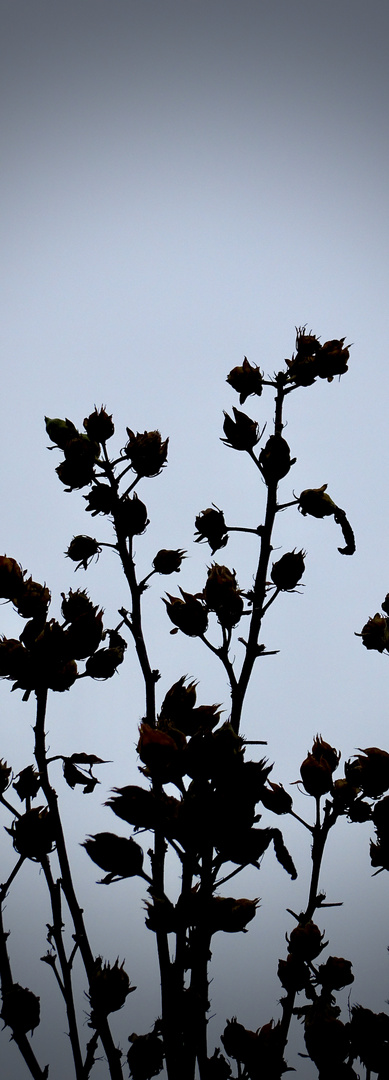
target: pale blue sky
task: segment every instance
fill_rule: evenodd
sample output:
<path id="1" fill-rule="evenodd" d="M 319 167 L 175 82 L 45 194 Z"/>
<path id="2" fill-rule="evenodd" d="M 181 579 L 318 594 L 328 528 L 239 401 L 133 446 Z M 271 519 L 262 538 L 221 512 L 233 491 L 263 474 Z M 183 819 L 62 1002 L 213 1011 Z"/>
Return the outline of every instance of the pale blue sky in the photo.
<path id="1" fill-rule="evenodd" d="M 202 589 L 210 549 L 192 544 L 195 514 L 215 501 L 231 524 L 259 524 L 265 493 L 250 462 L 221 445 L 222 411 L 239 403 L 224 378 L 245 356 L 271 374 L 293 350 L 295 324 L 305 323 L 324 339 L 346 335 L 353 344 L 349 375 L 296 392 L 287 403 L 287 437 L 298 463 L 282 485 L 286 501 L 294 491 L 328 482 L 330 494 L 348 513 L 356 532 L 357 554 L 350 560 L 339 555 L 336 525 L 301 518 L 294 509 L 279 518 L 276 540 L 280 552 L 296 547 L 308 550 L 304 595 L 282 596 L 269 614 L 263 636 L 269 648 L 282 650 L 258 669 L 248 698 L 243 728 L 248 737 L 266 738 L 276 780 L 292 783 L 317 730 L 348 758 L 358 745 L 388 746 L 388 660 L 364 650 L 354 633 L 379 606 L 389 587 L 387 550 L 388 252 L 387 186 L 388 168 L 388 13 L 384 0 L 328 2 L 192 2 L 113 0 L 1 0 L 0 9 L 2 348 L 1 501 L 3 508 L 0 548 L 52 587 L 54 614 L 58 614 L 60 592 L 85 584 L 112 624 L 125 598 L 115 558 L 108 553 L 82 578 L 62 556 L 73 534 L 86 531 L 108 539 L 105 521 L 84 516 L 82 494 L 66 495 L 55 474 L 57 452 L 48 453 L 42 415 L 69 416 L 78 426 L 96 403 L 114 413 L 119 449 L 128 425 L 136 430 L 158 427 L 170 440 L 169 469 L 141 489 L 152 524 L 137 545 L 137 563 L 145 574 L 159 546 L 185 547 L 190 557 L 171 588 Z M 105 685 L 83 683 L 51 702 L 50 743 L 53 753 L 84 749 L 113 760 L 93 797 L 65 792 L 65 816 L 81 841 L 87 832 L 118 827 L 108 810 L 99 809 L 106 789 L 138 777 L 134 747 L 142 703 L 141 684 L 130 648 L 121 675 Z M 285 908 L 304 905 L 303 838 L 290 828 L 290 840 L 301 852 L 302 875 L 293 886 L 269 855 L 258 877 L 246 876 L 241 892 L 262 897 L 262 908 L 247 936 L 215 947 L 219 973 L 212 986 L 216 1036 L 232 1013 L 253 1028 L 277 1015 L 276 960 L 284 954 Z M 323 887 L 345 906 L 325 917 L 331 952 L 353 960 L 360 979 L 352 998 L 381 1011 L 387 994 L 387 874 L 372 880 L 368 852 L 369 826 L 344 826 L 324 868 Z M 130 977 L 139 987 L 118 1022 L 124 1043 L 130 1030 L 148 1030 L 158 1009 L 157 987 L 152 991 L 153 947 L 133 899 L 145 894 L 135 883 L 97 890 L 93 866 L 76 846 L 75 857 L 98 948 L 100 927 L 107 936 L 106 957 L 125 956 Z M 162 668 L 161 695 L 184 671 L 200 680 L 199 701 L 226 701 L 225 678 L 199 644 L 171 636 L 161 601 L 164 581 L 155 580 L 144 602 L 152 665 Z M 2 754 L 18 772 L 27 762 L 34 711 L 2 686 Z M 38 919 L 33 946 L 28 948 L 15 916 L 12 942 L 21 941 L 15 978 L 46 996 L 51 973 L 35 960 L 46 950 L 37 902 L 30 919 Z M 240 586 L 251 587 L 256 541 L 234 537 L 220 559 L 236 569 Z M 269 394 L 244 406 L 261 424 L 271 421 L 273 405 Z M 6 911 L 24 912 L 27 871 Z M 1 630 L 20 633 L 20 625 L 5 606 Z M 47 1034 L 46 1020 L 33 1038 L 38 1051 Z M 367 903 L 372 937 L 360 933 Z M 25 1080 L 25 1070 L 17 1063 L 15 1080 Z M 115 905 L 114 919 L 107 926 L 109 904 Z"/>

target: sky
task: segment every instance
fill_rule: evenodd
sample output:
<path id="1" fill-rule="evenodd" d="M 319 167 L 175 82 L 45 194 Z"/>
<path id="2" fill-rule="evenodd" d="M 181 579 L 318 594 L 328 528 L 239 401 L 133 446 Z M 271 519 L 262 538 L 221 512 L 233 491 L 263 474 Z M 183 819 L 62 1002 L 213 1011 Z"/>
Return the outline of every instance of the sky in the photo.
<path id="1" fill-rule="evenodd" d="M 296 326 L 306 325 L 323 340 L 344 336 L 352 345 L 348 374 L 300 390 L 287 399 L 287 440 L 297 461 L 281 488 L 286 501 L 305 488 L 328 484 L 329 495 L 346 511 L 356 533 L 357 553 L 348 560 L 336 551 L 341 540 L 334 522 L 302 518 L 293 507 L 277 520 L 276 549 L 307 551 L 304 588 L 270 608 L 263 633 L 267 648 L 281 650 L 258 666 L 247 699 L 242 729 L 247 738 L 265 738 L 274 778 L 290 788 L 317 731 L 348 758 L 361 746 L 388 747 L 388 657 L 365 651 L 355 634 L 378 609 L 389 588 L 387 551 L 388 249 L 388 10 L 383 0 L 327 0 L 173 2 L 167 0 L 0 0 L 1 292 L 2 414 L 0 441 L 1 552 L 12 556 L 53 591 L 52 614 L 59 616 L 61 592 L 85 586 L 112 626 L 125 599 L 118 560 L 107 550 L 83 577 L 63 556 L 73 534 L 88 532 L 108 541 L 108 522 L 86 517 L 82 493 L 66 494 L 54 471 L 60 456 L 48 448 L 43 415 L 69 417 L 78 427 L 95 406 L 105 405 L 116 421 L 115 450 L 126 443 L 126 426 L 170 436 L 168 469 L 138 490 L 148 507 L 150 526 L 136 546 L 137 565 L 143 577 L 159 547 L 183 547 L 189 554 L 178 579 L 169 578 L 169 591 L 203 589 L 210 549 L 193 543 L 194 517 L 213 502 L 223 509 L 228 523 L 256 527 L 262 519 L 265 490 L 251 461 L 221 444 L 223 410 L 239 404 L 225 377 L 245 356 L 271 376 L 293 352 Z M 137 782 L 137 726 L 143 711 L 142 681 L 129 645 L 121 674 L 104 684 L 82 681 L 68 694 L 50 696 L 49 737 L 52 754 L 84 750 L 110 760 L 92 797 L 60 789 L 76 874 L 95 949 L 114 961 L 119 954 L 138 989 L 113 1025 L 124 1045 L 130 1031 L 147 1032 L 158 1012 L 158 981 L 151 934 L 143 928 L 143 885 L 134 881 L 102 890 L 80 844 L 87 833 L 121 826 L 102 805 L 112 787 Z M 248 871 L 234 895 L 262 895 L 261 908 L 247 935 L 215 943 L 211 1033 L 216 1043 L 228 1015 L 254 1029 L 278 1014 L 277 959 L 285 954 L 286 907 L 304 907 L 309 844 L 293 822 L 284 831 L 301 873 L 292 884 L 269 853 L 259 873 Z M 356 976 L 350 999 L 381 1012 L 388 994 L 387 874 L 372 878 L 369 856 L 370 827 L 341 824 L 323 867 L 323 888 L 344 907 L 329 910 L 324 923 L 332 953 L 352 959 Z M 15 980 L 41 993 L 43 1020 L 33 1039 L 41 1062 L 48 1044 L 57 1080 L 69 1076 L 65 1025 L 52 992 L 51 971 L 38 961 L 46 950 L 44 885 L 30 866 L 16 881 L 6 907 Z M 161 669 L 160 697 L 184 672 L 199 680 L 198 703 L 229 702 L 224 673 L 201 644 L 170 632 L 162 602 L 164 580 L 155 578 L 144 599 L 145 627 L 152 665 Z M 17 772 L 32 760 L 33 704 L 1 687 L 1 754 Z M 233 535 L 219 559 L 235 569 L 240 587 L 250 588 L 257 554 L 255 537 Z M 270 391 L 244 406 L 270 432 L 274 405 Z M 4 1031 L 1 1042 L 14 1080 L 28 1075 Z M 310 1078 L 300 1031 L 291 1054 L 299 1076 Z M 2 607 L 2 633 L 20 634 L 20 621 L 8 606 Z M 12 866 L 13 855 L 2 838 L 4 866 Z M 96 1080 L 106 1080 L 103 1062 L 96 1067 Z M 177 888 L 175 866 L 171 866 L 171 890 Z M 338 997 L 347 1014 L 346 989 Z"/>

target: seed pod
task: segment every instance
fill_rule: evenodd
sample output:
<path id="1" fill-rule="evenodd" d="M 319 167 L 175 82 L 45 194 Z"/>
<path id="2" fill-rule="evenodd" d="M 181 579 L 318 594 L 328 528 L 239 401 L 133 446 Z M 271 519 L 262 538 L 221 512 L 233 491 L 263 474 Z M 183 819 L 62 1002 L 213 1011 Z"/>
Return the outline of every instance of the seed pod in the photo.
<path id="1" fill-rule="evenodd" d="M 57 692 L 64 692 L 70 689 L 78 677 L 78 672 L 77 665 L 73 659 L 59 664 L 48 673 L 47 682 L 48 688 Z"/>
<path id="2" fill-rule="evenodd" d="M 290 449 L 286 441 L 279 434 L 270 436 L 259 456 L 259 464 L 266 484 L 277 482 L 286 475 L 297 459 L 290 459 Z"/>
<path id="3" fill-rule="evenodd" d="M 12 836 L 14 849 L 22 856 L 40 862 L 44 856 L 52 851 L 55 838 L 55 834 L 51 816 L 48 808 L 39 807 L 29 810 L 14 821 L 11 828 L 6 830 Z"/>
<path id="4" fill-rule="evenodd" d="M 238 366 L 231 370 L 226 380 L 231 387 L 239 393 L 239 401 L 242 406 L 249 395 L 261 396 L 263 388 L 263 375 L 257 365 L 251 365 L 245 356 L 242 366 Z"/>
<path id="5" fill-rule="evenodd" d="M 114 510 L 115 500 L 115 495 L 111 487 L 108 484 L 94 483 L 88 495 L 83 496 L 87 503 L 86 510 L 91 513 L 93 517 L 100 513 L 106 515 L 112 515 Z"/>
<path id="6" fill-rule="evenodd" d="M 28 766 L 20 772 L 17 780 L 13 782 L 13 787 L 17 792 L 21 801 L 35 797 L 40 787 L 40 774 L 34 770 L 34 765 Z"/>
<path id="7" fill-rule="evenodd" d="M 347 780 L 360 788 L 365 796 L 373 798 L 378 798 L 386 792 L 389 788 L 389 753 L 376 747 L 370 747 L 362 750 L 360 754 L 355 756 L 354 760 L 346 762 L 345 767 L 345 772 Z"/>
<path id="8" fill-rule="evenodd" d="M 323 942 L 324 934 L 320 931 L 319 927 L 310 920 L 304 924 L 299 924 L 291 931 L 288 948 L 289 953 L 294 955 L 305 961 L 312 961 L 322 950 L 326 946 Z"/>
<path id="9" fill-rule="evenodd" d="M 230 447 L 240 451 L 250 451 L 259 442 L 259 430 L 257 422 L 253 420 L 247 415 L 233 407 L 233 411 L 235 420 L 230 417 L 228 413 L 224 412 L 224 421 L 223 428 L 226 438 L 220 440 Z"/>
<path id="10" fill-rule="evenodd" d="M 337 508 L 335 504 L 328 494 L 326 494 L 327 484 L 323 484 L 319 489 L 307 489 L 300 493 L 298 507 L 303 516 L 309 515 L 318 518 L 323 518 L 326 516 L 332 516 Z"/>
<path id="11" fill-rule="evenodd" d="M 305 962 L 296 955 L 290 953 L 286 960 L 279 960 L 277 973 L 282 986 L 287 992 L 294 991 L 298 992 L 308 987 L 310 982 L 310 972 Z"/>
<path id="12" fill-rule="evenodd" d="M 388 1072 L 388 1062 L 389 1054 L 388 1050 L 389 1036 L 389 1017 L 387 1013 L 376 1013 L 359 1005 L 353 1005 L 351 1011 L 351 1018 L 350 1031 L 353 1056 L 358 1057 L 368 1071 L 378 1073 L 384 1077 Z"/>
<path id="13" fill-rule="evenodd" d="M 169 439 L 162 441 L 161 435 L 158 430 L 135 434 L 132 430 L 127 427 L 127 432 L 129 440 L 125 447 L 124 452 L 125 456 L 131 461 L 131 465 L 139 477 L 153 477 L 159 474 L 166 463 L 167 457 Z"/>
<path id="14" fill-rule="evenodd" d="M 82 616 L 89 615 L 94 617 L 97 612 L 97 608 L 93 604 L 85 590 L 74 590 L 70 589 L 68 595 L 62 594 L 62 598 L 61 612 L 66 623 L 72 623 Z"/>
<path id="15" fill-rule="evenodd" d="M 124 651 L 120 648 L 103 648 L 95 652 L 87 659 L 85 669 L 87 674 L 91 677 L 95 679 L 105 680 L 113 677 L 124 658 Z"/>
<path id="16" fill-rule="evenodd" d="M 306 1013 L 304 1037 L 308 1054 L 319 1070 L 321 1074 L 330 1069 L 332 1075 L 349 1054 L 350 1048 L 350 1040 L 347 1027 L 337 1018 L 337 1012 L 329 1006 L 325 1006 L 320 1002 L 315 1006 L 311 1006 L 311 1011 Z"/>
<path id="17" fill-rule="evenodd" d="M 0 594 L 1 598 L 14 600 L 18 597 L 24 586 L 24 574 L 22 568 L 13 558 L 6 556 L 0 556 Z"/>
<path id="18" fill-rule="evenodd" d="M 182 562 L 185 557 L 186 553 L 183 549 L 169 550 L 171 549 L 160 549 L 157 553 L 153 561 L 154 570 L 158 573 L 165 575 L 169 575 L 174 572 L 179 572 L 181 567 Z"/>
<path id="19" fill-rule="evenodd" d="M 27 619 L 45 617 L 51 598 L 50 590 L 46 586 L 34 581 L 31 576 L 28 580 L 24 581 L 23 586 L 14 602 L 14 604 L 18 612 L 22 617 Z"/>
<path id="20" fill-rule="evenodd" d="M 71 622 L 64 635 L 65 641 L 66 656 L 72 659 L 83 659 L 92 655 L 97 649 L 102 639 L 103 633 L 103 612 L 92 605 L 85 612 Z"/>
<path id="21" fill-rule="evenodd" d="M 136 493 L 131 497 L 124 498 L 120 501 L 115 520 L 118 529 L 124 533 L 126 537 L 131 537 L 135 535 L 141 535 L 145 530 L 149 522 L 147 515 L 147 508 L 143 502 L 139 499 Z"/>
<path id="22" fill-rule="evenodd" d="M 110 806 L 114 813 L 122 819 L 137 828 L 153 829 L 160 815 L 160 811 L 159 802 L 153 792 L 135 785 L 129 785 L 122 788 L 113 788 L 115 795 L 104 804 Z"/>
<path id="23" fill-rule="evenodd" d="M 282 784 L 275 784 L 268 780 L 269 787 L 265 786 L 261 793 L 260 799 L 264 806 L 269 810 L 278 815 L 282 815 L 290 812 L 293 805 L 292 797 L 285 790 Z"/>
<path id="24" fill-rule="evenodd" d="M 135 1080 L 149 1080 L 160 1073 L 163 1067 L 164 1051 L 164 1044 L 155 1031 L 153 1031 L 140 1037 L 134 1033 L 129 1036 L 129 1040 L 132 1044 L 127 1055 L 127 1060 L 131 1077 Z"/>
<path id="25" fill-rule="evenodd" d="M 325 379 L 330 383 L 336 375 L 340 376 L 347 372 L 348 368 L 347 366 L 350 355 L 348 346 L 344 347 L 345 337 L 326 341 L 321 348 L 318 357 L 318 374 L 320 378 Z"/>
<path id="26" fill-rule="evenodd" d="M 236 580 L 235 571 L 230 571 L 227 567 L 213 564 L 208 570 L 207 581 L 203 593 L 204 599 L 208 608 L 216 613 L 219 622 L 225 629 L 230 629 L 238 623 L 243 613 L 243 599 Z"/>
<path id="27" fill-rule="evenodd" d="M 351 984 L 354 980 L 354 976 L 351 971 L 352 963 L 340 957 L 329 956 L 325 964 L 321 964 L 318 969 L 318 980 L 321 985 L 327 989 L 332 990 L 339 990 L 346 986 Z"/>
<path id="28" fill-rule="evenodd" d="M 141 875 L 143 863 L 143 850 L 132 838 L 128 839 L 109 832 L 101 832 L 90 837 L 82 844 L 92 861 L 108 873 L 110 881 L 116 878 L 124 878 Z M 106 883 L 110 882 L 106 878 Z"/>
<path id="29" fill-rule="evenodd" d="M 95 405 L 94 411 L 88 417 L 84 419 L 83 424 L 88 436 L 93 442 L 102 443 L 106 442 L 109 438 L 113 436 L 115 430 L 112 418 L 112 416 L 107 413 L 102 406 L 99 411 Z"/>
<path id="30" fill-rule="evenodd" d="M 166 606 L 167 613 L 172 622 L 184 633 L 189 636 L 194 637 L 198 636 L 202 637 L 207 628 L 208 622 L 208 616 L 207 609 L 195 595 L 185 592 L 180 588 L 182 598 L 174 597 L 168 594 L 168 600 L 162 599 Z"/>
<path id="31" fill-rule="evenodd" d="M 40 998 L 31 991 L 26 988 L 22 988 L 18 983 L 14 983 L 10 990 L 3 992 L 3 1000 L 2 1009 L 0 1014 L 5 1026 L 9 1026 L 16 1037 L 19 1037 L 33 1031 L 38 1025 L 40 1021 Z"/>
<path id="32" fill-rule="evenodd" d="M 172 736 L 163 731 L 151 727 L 146 723 L 142 723 L 139 728 L 139 739 L 137 747 L 137 751 L 141 759 L 147 767 L 151 775 L 159 777 L 171 774 L 177 766 L 178 749 L 176 742 Z"/>
<path id="33" fill-rule="evenodd" d="M 77 569 L 82 566 L 86 570 L 93 557 L 101 553 L 101 547 L 95 539 L 86 535 L 76 535 L 72 540 L 65 554 L 68 557 L 73 561 L 78 563 Z"/>
<path id="34" fill-rule="evenodd" d="M 187 724 L 190 720 L 196 701 L 196 682 L 192 681 L 185 685 L 187 676 L 182 676 L 176 683 L 172 685 L 166 694 L 162 704 L 160 715 L 160 719 L 165 719 L 173 721 L 179 728 L 189 734 L 185 728 L 180 727 L 181 723 Z"/>
<path id="35" fill-rule="evenodd" d="M 384 617 L 380 613 L 376 613 L 374 617 L 369 619 L 362 629 L 361 633 L 356 635 L 362 637 L 362 643 L 366 649 L 377 651 L 381 654 L 384 650 L 389 651 L 389 619 Z"/>
<path id="36" fill-rule="evenodd" d="M 228 540 L 228 536 L 223 512 L 216 507 L 210 507 L 198 515 L 195 520 L 195 527 L 198 535 L 195 534 L 196 542 L 207 540 L 211 547 L 212 555 L 217 550 L 226 546 Z"/>
<path id="37" fill-rule="evenodd" d="M 332 773 L 329 765 L 324 757 L 317 759 L 313 754 L 309 754 L 300 767 L 300 773 L 304 787 L 307 793 L 315 797 L 319 797 L 331 790 L 332 784 Z"/>
<path id="38" fill-rule="evenodd" d="M 7 763 L 4 759 L 0 759 L 0 794 L 2 796 L 7 789 L 10 783 L 10 779 L 12 772 L 12 768 L 8 767 Z"/>
<path id="39" fill-rule="evenodd" d="M 98 1026 L 100 1015 L 105 1016 L 122 1008 L 129 993 L 133 992 L 137 987 L 131 987 L 129 978 L 124 969 L 124 962 L 119 966 L 118 958 L 112 968 L 109 963 L 102 963 L 102 958 L 98 957 L 95 961 L 95 969 L 89 985 L 89 998 L 92 1009 L 92 1013 L 89 1026 Z"/>
<path id="40" fill-rule="evenodd" d="M 220 931 L 228 933 L 245 932 L 247 925 L 255 916 L 259 901 L 259 897 L 252 900 L 244 898 L 237 899 L 230 897 L 223 897 L 217 896 L 212 898 L 209 916 L 210 925 L 213 933 Z"/>
<path id="41" fill-rule="evenodd" d="M 302 550 L 296 553 L 294 548 L 293 552 L 288 552 L 283 555 L 280 560 L 273 564 L 271 572 L 271 578 L 277 589 L 284 591 L 289 591 L 295 589 L 303 574 L 305 569 L 305 564 L 304 560 L 306 553 Z"/>

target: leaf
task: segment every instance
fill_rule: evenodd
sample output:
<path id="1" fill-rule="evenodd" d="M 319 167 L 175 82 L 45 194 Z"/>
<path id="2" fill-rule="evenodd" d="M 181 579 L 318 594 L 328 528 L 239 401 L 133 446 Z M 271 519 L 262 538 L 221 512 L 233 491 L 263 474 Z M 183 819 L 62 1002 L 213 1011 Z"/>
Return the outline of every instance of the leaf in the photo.
<path id="1" fill-rule="evenodd" d="M 72 754 L 67 760 L 73 763 L 81 764 L 93 766 L 94 764 L 111 763 L 105 759 L 101 759 L 95 755 L 82 752 Z"/>

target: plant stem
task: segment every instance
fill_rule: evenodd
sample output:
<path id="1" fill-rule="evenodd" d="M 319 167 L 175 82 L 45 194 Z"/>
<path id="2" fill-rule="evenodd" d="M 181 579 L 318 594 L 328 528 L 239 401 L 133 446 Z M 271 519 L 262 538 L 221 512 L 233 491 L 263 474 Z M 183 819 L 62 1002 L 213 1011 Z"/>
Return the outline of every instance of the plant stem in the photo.
<path id="1" fill-rule="evenodd" d="M 45 720 L 47 701 L 47 689 L 36 692 L 37 703 L 36 722 L 34 729 L 35 735 L 35 756 L 43 790 L 49 809 L 54 828 L 57 853 L 61 872 L 61 886 L 71 914 L 75 931 L 75 939 L 80 950 L 89 984 L 93 978 L 95 970 L 95 960 L 88 939 L 83 917 L 83 912 L 78 903 L 73 884 L 59 810 L 57 794 L 50 784 L 47 767 L 45 741 Z M 115 1047 L 106 1017 L 99 1017 L 98 1033 L 101 1039 L 107 1057 L 111 1080 L 124 1080 L 120 1061 L 121 1052 Z"/>

